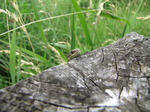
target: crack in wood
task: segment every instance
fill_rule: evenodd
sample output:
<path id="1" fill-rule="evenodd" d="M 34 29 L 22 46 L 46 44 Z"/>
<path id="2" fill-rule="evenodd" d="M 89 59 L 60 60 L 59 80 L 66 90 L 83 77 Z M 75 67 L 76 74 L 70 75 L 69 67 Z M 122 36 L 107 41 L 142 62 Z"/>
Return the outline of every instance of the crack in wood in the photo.
<path id="1" fill-rule="evenodd" d="M 150 76 L 142 76 L 136 77 L 123 75 L 118 75 L 119 77 L 130 78 L 150 78 Z"/>
<path id="2" fill-rule="evenodd" d="M 103 55 L 101 63 L 105 62 L 104 61 L 104 49 L 102 48 L 101 47 L 102 57 Z"/>
<path id="3" fill-rule="evenodd" d="M 112 98 L 112 96 L 111 96 L 106 92 L 105 91 L 104 89 L 103 89 L 98 85 L 90 78 L 89 80 L 97 87 L 106 95 Z"/>
<path id="4" fill-rule="evenodd" d="M 34 99 L 34 100 L 47 104 L 57 107 L 65 108 L 73 110 L 74 108 L 74 110 L 78 110 L 87 109 L 87 112 L 89 112 L 90 108 L 107 108 L 118 107 L 120 106 L 112 106 L 100 105 L 102 106 L 95 105 L 91 106 L 93 105 L 89 106 L 82 107 L 84 106 L 80 107 L 72 107 L 59 104 L 52 103 L 48 101 L 43 101 L 38 99 Z"/>
<path id="5" fill-rule="evenodd" d="M 68 63 L 68 66 L 73 69 L 81 75 L 83 79 L 85 85 L 88 89 L 89 91 L 90 89 L 86 83 L 85 74 L 79 69 L 73 65 Z"/>

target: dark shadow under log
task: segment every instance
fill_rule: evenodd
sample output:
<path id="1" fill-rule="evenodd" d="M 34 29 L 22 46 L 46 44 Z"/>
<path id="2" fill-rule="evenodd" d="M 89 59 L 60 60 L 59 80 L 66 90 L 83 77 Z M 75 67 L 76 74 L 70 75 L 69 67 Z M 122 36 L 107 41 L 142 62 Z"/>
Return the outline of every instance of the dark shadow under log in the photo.
<path id="1" fill-rule="evenodd" d="M 146 38 L 134 32 L 133 32 L 120 39 L 115 43 L 111 45 L 94 50 L 72 60 L 66 65 L 64 64 L 57 66 L 51 68 L 46 70 L 39 74 L 22 81 L 13 86 L 5 88 L 0 90 L 0 112 L 150 112 L 150 38 Z"/>

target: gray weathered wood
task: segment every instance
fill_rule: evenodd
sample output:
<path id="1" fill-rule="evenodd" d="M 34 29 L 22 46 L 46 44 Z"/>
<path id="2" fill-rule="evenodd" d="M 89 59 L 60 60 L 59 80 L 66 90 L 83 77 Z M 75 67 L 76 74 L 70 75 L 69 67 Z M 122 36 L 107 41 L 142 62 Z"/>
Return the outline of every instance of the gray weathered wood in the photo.
<path id="1" fill-rule="evenodd" d="M 150 48 L 150 38 L 144 38 L 143 36 L 133 32 L 120 39 L 115 43 L 106 47 L 103 47 L 87 53 L 70 61 L 67 66 L 63 64 L 58 66 L 53 67 L 44 71 L 40 74 L 21 81 L 15 85 L 10 87 L 5 88 L 0 90 L 0 112 L 150 112 Z"/>

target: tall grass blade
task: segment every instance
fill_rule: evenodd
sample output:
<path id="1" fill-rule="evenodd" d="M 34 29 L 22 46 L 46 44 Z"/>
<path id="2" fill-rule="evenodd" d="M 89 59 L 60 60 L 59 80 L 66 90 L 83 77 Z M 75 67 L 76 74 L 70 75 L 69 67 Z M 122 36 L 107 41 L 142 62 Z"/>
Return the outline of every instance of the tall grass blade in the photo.
<path id="1" fill-rule="evenodd" d="M 38 27 L 38 31 L 40 32 L 40 36 L 44 43 L 47 43 L 48 41 L 46 37 L 45 36 L 42 24 L 42 22 L 39 22 L 37 23 Z M 38 12 L 37 3 L 36 5 L 37 0 L 31 0 L 33 5 L 32 6 L 34 7 L 34 11 L 36 19 L 36 20 L 40 20 L 40 17 L 38 13 L 40 12 Z"/>
<path id="2" fill-rule="evenodd" d="M 127 20 L 117 16 L 115 16 L 109 13 L 102 11 L 101 14 L 101 16 L 106 17 L 112 19 L 123 21 L 126 22 L 130 27 L 130 22 Z"/>
<path id="3" fill-rule="evenodd" d="M 21 50 L 22 46 L 22 41 L 19 48 L 19 52 L 17 64 L 18 68 L 17 73 L 17 83 L 20 79 L 21 69 L 21 54 L 22 54 Z"/>
<path id="4" fill-rule="evenodd" d="M 23 48 L 16 46 L 15 45 L 16 49 L 20 51 L 20 50 L 25 53 L 35 58 L 37 58 L 40 62 L 44 62 L 43 63 L 48 65 L 51 66 L 50 62 L 48 62 L 50 61 L 45 58 L 33 52 Z M 0 40 L 0 42 L 5 43 L 3 44 L 10 45 L 8 43 L 2 40 Z"/>
<path id="5" fill-rule="evenodd" d="M 70 50 L 70 46 L 64 44 L 58 43 L 50 43 L 50 45 L 54 46 L 56 49 L 56 47 L 67 50 Z"/>
<path id="6" fill-rule="evenodd" d="M 37 59 L 43 63 L 44 63 L 50 66 L 51 65 L 49 61 L 50 60 L 48 60 L 45 58 L 33 52 L 23 48 L 21 48 L 21 51 Z M 19 47 L 18 46 L 18 48 L 19 48 Z"/>
<path id="7" fill-rule="evenodd" d="M 73 15 L 71 15 L 70 28 L 71 26 L 70 30 L 71 28 L 71 50 L 74 49 L 75 49 L 76 40 L 75 31 L 75 16 Z"/>
<path id="8" fill-rule="evenodd" d="M 31 23 L 24 24 L 13 29 L 11 29 L 7 31 L 0 34 L 0 36 L 2 36 L 9 33 L 14 31 L 15 30 L 19 29 L 26 26 L 27 28 L 27 26 L 41 22 L 50 20 L 63 17 L 77 14 L 91 12 L 89 11 L 94 12 L 98 10 L 92 9 L 94 10 L 86 11 L 79 12 L 64 14 L 60 15 L 46 18 L 34 21 L 30 22 Z"/>
<path id="9" fill-rule="evenodd" d="M 131 26 L 132 27 L 127 27 L 125 33 L 126 34 L 132 31 L 134 25 L 136 21 L 136 18 L 137 14 L 141 8 L 142 5 L 144 0 L 141 0 L 141 1 L 136 11 L 132 17 L 130 22 Z"/>
<path id="10" fill-rule="evenodd" d="M 88 45 L 92 50 L 93 48 L 93 43 L 91 38 L 90 35 L 87 25 L 85 18 L 83 14 L 84 13 L 79 13 L 77 14 L 83 29 L 84 35 L 85 33 L 86 38 L 85 38 Z M 77 12 L 81 12 L 81 9 L 77 2 L 77 0 L 72 0 L 72 2 L 73 6 L 76 11 Z"/>
<path id="11" fill-rule="evenodd" d="M 10 71 L 12 83 L 14 85 L 16 82 L 16 31 L 13 31 L 12 36 L 12 38 L 10 48 L 10 63 L 9 61 L 10 65 Z M 14 22 L 14 29 L 16 25 L 16 22 Z"/>
<path id="12" fill-rule="evenodd" d="M 122 34 L 122 38 L 123 36 L 124 38 L 125 34 L 127 27 L 127 23 L 124 27 Z"/>

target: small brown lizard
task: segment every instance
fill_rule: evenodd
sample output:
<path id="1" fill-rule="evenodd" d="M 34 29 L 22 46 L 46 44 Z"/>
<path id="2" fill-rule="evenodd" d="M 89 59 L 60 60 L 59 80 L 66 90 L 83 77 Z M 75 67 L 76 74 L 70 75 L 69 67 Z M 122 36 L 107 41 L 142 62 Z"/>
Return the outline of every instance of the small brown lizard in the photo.
<path id="1" fill-rule="evenodd" d="M 68 55 L 68 59 L 69 61 L 81 55 L 81 52 L 79 48 L 75 49 L 73 49 Z"/>

